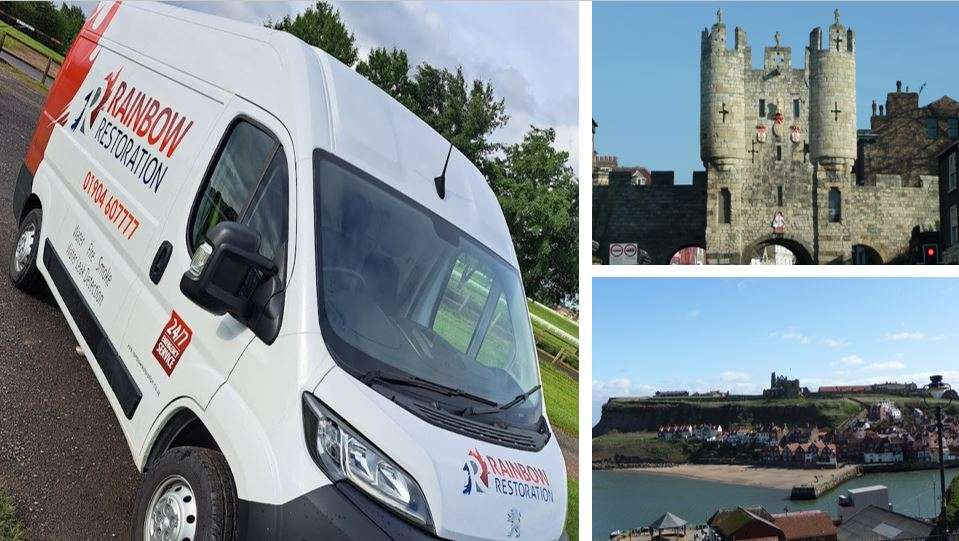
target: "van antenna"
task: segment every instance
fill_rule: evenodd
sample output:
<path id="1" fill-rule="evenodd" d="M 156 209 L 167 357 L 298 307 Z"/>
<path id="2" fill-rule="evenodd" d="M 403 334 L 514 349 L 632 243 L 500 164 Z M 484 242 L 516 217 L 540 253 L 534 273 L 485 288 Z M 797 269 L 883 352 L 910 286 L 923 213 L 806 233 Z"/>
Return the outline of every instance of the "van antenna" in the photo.
<path id="1" fill-rule="evenodd" d="M 435 187 L 438 195 L 441 199 L 445 199 L 445 185 L 446 181 L 445 176 L 451 154 L 454 145 L 450 142 L 450 146 L 443 169 L 442 173 L 438 176 L 434 178 Z"/>

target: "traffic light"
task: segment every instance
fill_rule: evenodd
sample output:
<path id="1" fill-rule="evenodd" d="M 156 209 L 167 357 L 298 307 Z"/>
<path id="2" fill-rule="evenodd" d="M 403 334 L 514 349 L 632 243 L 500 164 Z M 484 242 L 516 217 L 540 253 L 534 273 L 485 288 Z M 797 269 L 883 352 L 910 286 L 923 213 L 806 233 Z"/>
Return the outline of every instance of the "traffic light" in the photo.
<path id="1" fill-rule="evenodd" d="M 937 244 L 924 244 L 922 248 L 923 252 L 923 264 L 929 265 L 933 265 L 938 264 L 938 248 Z"/>

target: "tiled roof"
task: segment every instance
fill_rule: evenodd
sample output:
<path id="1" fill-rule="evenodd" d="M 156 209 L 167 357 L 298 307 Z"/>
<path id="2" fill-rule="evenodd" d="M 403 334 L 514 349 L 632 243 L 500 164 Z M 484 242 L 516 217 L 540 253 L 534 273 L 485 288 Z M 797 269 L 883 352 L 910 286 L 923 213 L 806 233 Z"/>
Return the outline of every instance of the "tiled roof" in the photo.
<path id="1" fill-rule="evenodd" d="M 773 523 L 784 532 L 786 541 L 793 540 L 826 537 L 836 535 L 837 529 L 829 515 L 822 511 L 808 511 L 773 514 Z"/>

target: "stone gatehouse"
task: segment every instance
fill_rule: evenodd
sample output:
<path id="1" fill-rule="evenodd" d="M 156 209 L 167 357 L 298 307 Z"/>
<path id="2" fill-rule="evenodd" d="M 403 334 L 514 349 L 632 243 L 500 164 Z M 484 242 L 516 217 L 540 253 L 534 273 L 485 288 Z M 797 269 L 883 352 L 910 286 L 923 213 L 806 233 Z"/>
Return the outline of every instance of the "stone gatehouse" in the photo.
<path id="1" fill-rule="evenodd" d="M 793 68 L 791 49 L 781 45 L 778 31 L 771 46 L 764 47 L 763 67 L 753 68 L 746 32 L 737 26 L 730 49 L 721 10 L 712 29 L 703 30 L 701 47 L 700 156 L 706 171 L 695 174 L 692 185 L 636 181 L 635 168 L 594 167 L 593 226 L 601 257 L 610 242 L 637 242 L 654 263 L 667 263 L 674 250 L 694 245 L 705 249 L 707 263 L 744 264 L 769 245 L 788 247 L 799 263 L 874 263 L 906 261 L 913 231 L 937 231 L 939 219 L 937 166 L 935 159 L 912 160 L 913 168 L 890 175 L 888 159 L 881 149 L 902 144 L 882 141 L 900 130 L 863 130 L 873 141 L 863 146 L 856 130 L 856 36 L 853 30 L 842 25 L 838 9 L 825 36 L 819 27 L 811 31 L 802 68 Z M 922 127 L 926 119 L 919 113 L 907 117 Z M 904 99 L 890 94 L 889 102 Z M 943 132 L 952 127 L 942 120 Z"/>

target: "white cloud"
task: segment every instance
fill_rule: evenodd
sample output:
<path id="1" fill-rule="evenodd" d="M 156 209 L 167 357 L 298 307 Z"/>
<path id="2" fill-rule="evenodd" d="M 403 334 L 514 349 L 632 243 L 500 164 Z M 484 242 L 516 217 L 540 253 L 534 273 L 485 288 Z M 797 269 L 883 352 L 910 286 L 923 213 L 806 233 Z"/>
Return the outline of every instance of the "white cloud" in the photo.
<path id="1" fill-rule="evenodd" d="M 922 340 L 926 338 L 925 333 L 915 331 L 911 332 L 905 331 L 893 333 L 888 333 L 884 335 L 884 339 L 888 341 L 893 341 Z"/>
<path id="2" fill-rule="evenodd" d="M 813 343 L 833 349 L 840 349 L 849 345 L 845 340 L 829 337 L 818 337 L 811 335 L 807 335 L 801 332 L 794 327 L 789 327 L 787 329 L 770 333 L 770 337 L 778 338 L 783 340 L 792 341 L 805 345 L 813 344 Z"/>
<path id="3" fill-rule="evenodd" d="M 629 396 L 632 392 L 632 384 L 631 379 L 624 377 L 607 380 L 593 380 L 592 385 L 593 397 L 600 396 L 607 398 L 614 397 Z"/>
<path id="4" fill-rule="evenodd" d="M 720 374 L 722 381 L 727 382 L 739 382 L 748 381 L 752 379 L 752 375 L 748 373 L 744 372 L 730 371 L 725 371 Z"/>
<path id="5" fill-rule="evenodd" d="M 819 341 L 820 344 L 825 346 L 831 349 L 840 349 L 849 344 L 843 340 L 832 338 L 821 338 Z"/>
<path id="6" fill-rule="evenodd" d="M 620 377 L 607 380 L 594 380 L 592 383 L 592 394 L 591 398 L 592 416 L 592 422 L 594 426 L 600 420 L 602 406 L 612 397 L 634 396 L 639 391 L 634 386 L 630 379 L 626 377 Z M 645 388 L 645 394 L 652 394 L 652 389 L 643 385 Z"/>
<path id="7" fill-rule="evenodd" d="M 886 361 L 880 362 L 871 363 L 865 368 L 872 371 L 887 370 L 899 370 L 905 368 L 905 364 L 899 361 Z"/>
<path id="8" fill-rule="evenodd" d="M 810 344 L 812 341 L 812 337 L 803 334 L 791 327 L 783 331 L 775 331 L 771 333 L 771 336 L 790 341 L 796 341 L 802 344 Z"/>
<path id="9" fill-rule="evenodd" d="M 864 360 L 857 355 L 850 355 L 842 357 L 839 361 L 840 363 L 846 366 L 856 367 L 864 364 Z"/>

